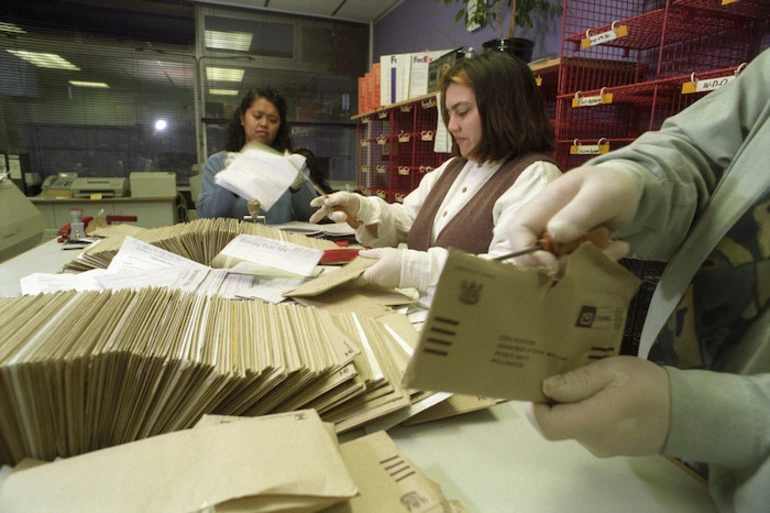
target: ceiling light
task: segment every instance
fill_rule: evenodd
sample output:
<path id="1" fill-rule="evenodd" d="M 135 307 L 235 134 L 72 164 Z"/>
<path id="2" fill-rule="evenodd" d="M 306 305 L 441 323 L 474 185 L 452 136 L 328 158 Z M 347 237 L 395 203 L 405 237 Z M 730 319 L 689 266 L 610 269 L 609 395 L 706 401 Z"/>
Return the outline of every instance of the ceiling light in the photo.
<path id="1" fill-rule="evenodd" d="M 12 33 L 17 34 L 22 34 L 26 33 L 26 31 L 15 25 L 11 23 L 4 22 L 0 22 L 0 32 Z"/>
<path id="2" fill-rule="evenodd" d="M 242 51 L 247 51 L 251 48 L 252 34 L 239 32 L 228 32 L 205 30 L 205 41 L 208 48 Z"/>
<path id="3" fill-rule="evenodd" d="M 78 67 L 56 54 L 37 52 L 33 52 L 21 50 L 13 50 L 7 49 L 8 52 L 39 67 L 57 69 L 62 69 L 80 71 Z"/>
<path id="4" fill-rule="evenodd" d="M 74 86 L 84 87 L 101 88 L 109 88 L 109 85 L 107 83 L 101 82 L 79 81 L 71 80 L 68 83 Z"/>
<path id="5" fill-rule="evenodd" d="M 206 70 L 206 76 L 209 81 L 239 82 L 241 82 L 244 76 L 245 70 L 236 68 L 229 68 L 207 67 Z"/>
<path id="6" fill-rule="evenodd" d="M 210 95 L 233 96 L 237 96 L 239 92 L 238 90 L 234 89 L 209 89 L 209 93 Z"/>
<path id="7" fill-rule="evenodd" d="M 167 127 L 167 123 L 166 121 L 162 119 L 158 119 L 155 123 L 154 128 L 158 131 L 162 131 L 166 129 Z"/>

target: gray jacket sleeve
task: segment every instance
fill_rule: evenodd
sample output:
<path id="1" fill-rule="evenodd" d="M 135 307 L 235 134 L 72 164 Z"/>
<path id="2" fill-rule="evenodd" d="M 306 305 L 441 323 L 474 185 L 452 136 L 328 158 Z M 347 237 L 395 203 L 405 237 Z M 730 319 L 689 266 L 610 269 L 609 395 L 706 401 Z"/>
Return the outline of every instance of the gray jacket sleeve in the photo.
<path id="1" fill-rule="evenodd" d="M 710 200 L 725 178 L 754 182 L 756 176 L 766 176 L 768 164 L 764 156 L 770 148 L 770 50 L 766 50 L 752 61 L 734 82 L 709 94 L 664 123 L 660 131 L 645 133 L 629 146 L 591 160 L 590 164 L 602 165 L 617 164 L 634 169 L 644 184 L 644 192 L 635 220 L 616 235 L 630 242 L 635 253 L 643 258 L 669 260 L 689 234 L 694 220 L 708 209 L 718 208 Z M 709 492 L 722 513 L 766 511 L 770 501 L 770 412 L 770 304 L 766 303 L 744 335 L 723 372 L 666 368 L 671 386 L 672 413 L 664 454 L 709 464 Z M 734 203 L 748 202 L 745 198 L 736 197 Z"/>
<path id="2" fill-rule="evenodd" d="M 687 235 L 696 215 L 705 208 L 722 175 L 743 146 L 747 136 L 755 125 L 764 121 L 763 112 L 770 99 L 770 50 L 766 50 L 754 59 L 734 82 L 705 96 L 678 114 L 667 119 L 659 131 L 645 132 L 632 144 L 591 160 L 588 165 L 619 161 L 637 170 L 644 182 L 644 193 L 635 221 L 615 235 L 628 241 L 638 256 L 648 259 L 668 260 Z"/>
<path id="3" fill-rule="evenodd" d="M 217 173 L 224 168 L 224 163 L 228 152 L 223 151 L 210 156 L 205 165 L 202 180 L 202 188 L 196 204 L 197 211 L 200 218 L 204 218 L 231 217 L 231 213 L 238 196 L 226 189 L 216 184 L 214 178 Z"/>

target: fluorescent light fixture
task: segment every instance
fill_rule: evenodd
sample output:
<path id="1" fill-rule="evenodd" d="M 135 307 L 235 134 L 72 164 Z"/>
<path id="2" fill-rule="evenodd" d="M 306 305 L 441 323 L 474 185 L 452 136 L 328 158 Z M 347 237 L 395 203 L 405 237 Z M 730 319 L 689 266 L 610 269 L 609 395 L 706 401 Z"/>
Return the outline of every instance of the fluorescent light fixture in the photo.
<path id="1" fill-rule="evenodd" d="M 8 52 L 22 59 L 27 61 L 36 66 L 44 68 L 61 69 L 80 71 L 80 68 L 71 63 L 57 54 L 38 52 L 34 52 L 22 50 L 15 50 L 7 49 Z"/>
<path id="2" fill-rule="evenodd" d="M 69 84 L 80 87 L 103 88 L 107 88 L 111 87 L 106 83 L 100 82 L 80 81 L 70 80 Z"/>
<path id="3" fill-rule="evenodd" d="M 166 129 L 167 127 L 167 123 L 166 121 L 162 119 L 158 119 L 155 123 L 154 128 L 158 131 L 162 131 Z"/>
<path id="4" fill-rule="evenodd" d="M 0 32 L 3 32 L 17 34 L 23 34 L 27 32 L 16 25 L 10 23 L 4 22 L 0 22 Z"/>
<path id="5" fill-rule="evenodd" d="M 209 81 L 236 82 L 241 82 L 246 70 L 235 68 L 206 67 L 206 76 Z"/>
<path id="6" fill-rule="evenodd" d="M 209 89 L 209 94 L 211 95 L 230 96 L 237 96 L 239 92 L 238 90 L 232 89 Z"/>
<path id="7" fill-rule="evenodd" d="M 240 32 L 228 32 L 205 30 L 205 41 L 208 48 L 242 51 L 247 51 L 251 48 L 252 34 Z"/>

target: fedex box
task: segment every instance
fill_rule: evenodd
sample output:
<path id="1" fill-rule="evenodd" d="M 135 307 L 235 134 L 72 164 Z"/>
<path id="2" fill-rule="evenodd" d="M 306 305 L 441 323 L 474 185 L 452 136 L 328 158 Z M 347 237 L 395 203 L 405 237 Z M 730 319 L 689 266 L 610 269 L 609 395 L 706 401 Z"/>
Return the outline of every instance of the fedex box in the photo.
<path id="1" fill-rule="evenodd" d="M 442 50 L 440 51 L 430 51 L 415 53 L 411 54 L 410 63 L 410 70 L 408 98 L 413 98 L 425 95 L 432 91 L 428 88 L 430 64 L 453 50 Z"/>
<path id="2" fill-rule="evenodd" d="M 409 78 L 411 54 L 395 54 L 381 56 L 380 61 L 380 106 L 386 106 L 395 103 L 407 100 L 409 97 Z"/>

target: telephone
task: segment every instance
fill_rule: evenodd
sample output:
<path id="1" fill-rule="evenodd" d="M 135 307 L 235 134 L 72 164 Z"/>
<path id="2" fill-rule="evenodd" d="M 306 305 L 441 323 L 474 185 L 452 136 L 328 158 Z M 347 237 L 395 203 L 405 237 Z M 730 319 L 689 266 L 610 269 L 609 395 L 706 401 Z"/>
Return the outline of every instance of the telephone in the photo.
<path id="1" fill-rule="evenodd" d="M 42 190 L 45 191 L 51 189 L 69 189 L 71 186 L 74 179 L 73 177 L 65 177 L 52 175 L 47 177 L 44 181 L 42 185 Z"/>

